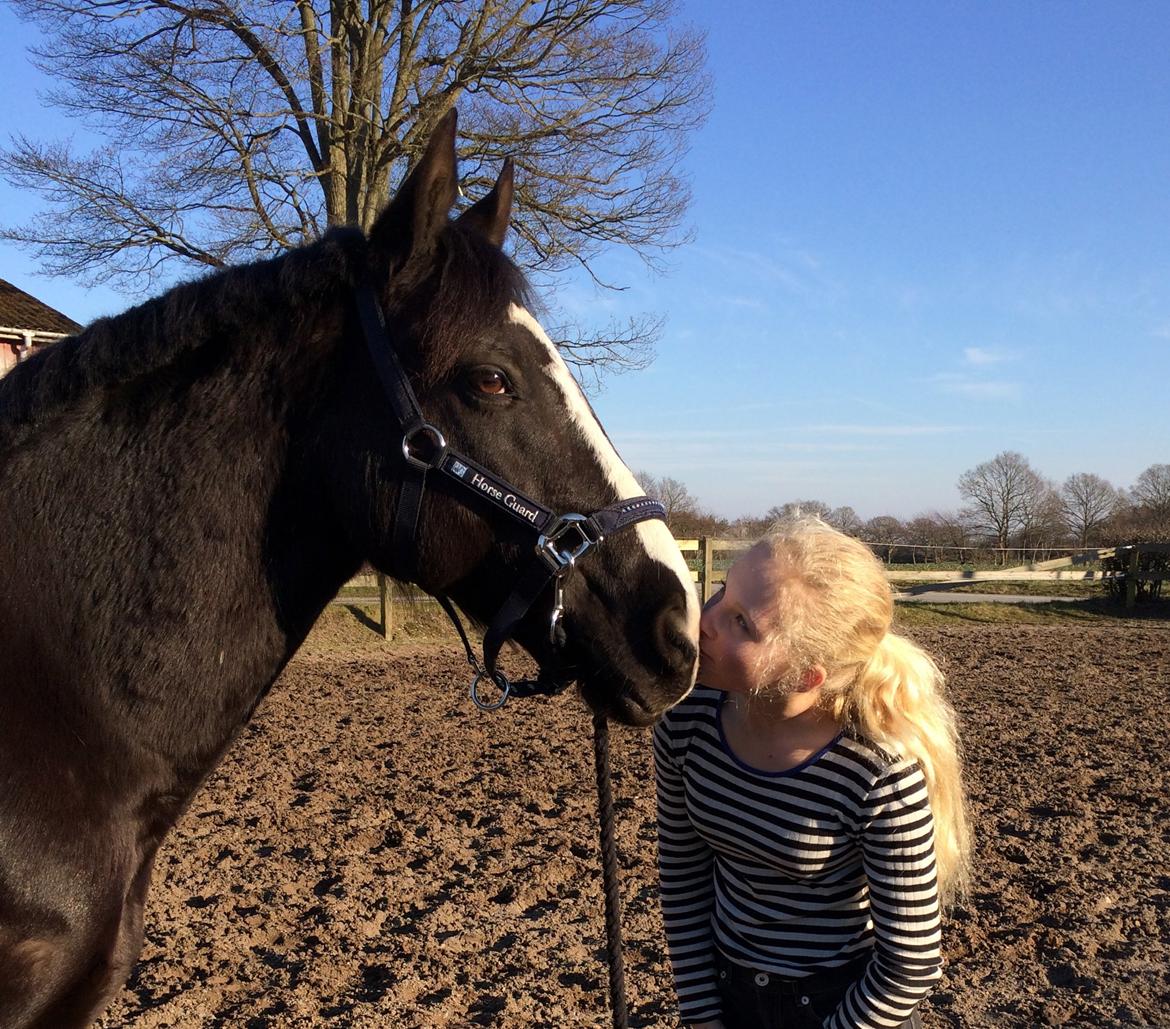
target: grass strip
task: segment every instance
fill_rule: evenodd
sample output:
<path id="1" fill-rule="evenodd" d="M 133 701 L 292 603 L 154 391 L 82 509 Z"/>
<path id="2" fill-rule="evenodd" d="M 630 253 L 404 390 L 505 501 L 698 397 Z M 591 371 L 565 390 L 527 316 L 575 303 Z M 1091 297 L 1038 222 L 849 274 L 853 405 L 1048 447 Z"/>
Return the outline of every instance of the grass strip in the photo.
<path id="1" fill-rule="evenodd" d="M 1125 624 L 1137 621 L 1170 622 L 1170 604 L 1165 601 L 1139 607 L 1133 612 L 1127 612 L 1122 606 L 1104 599 L 1092 599 L 1081 601 L 1057 601 L 1045 603 L 949 603 L 945 604 L 905 603 L 896 605 L 895 626 L 934 626 L 968 624 L 1055 624 L 1077 622 Z"/>

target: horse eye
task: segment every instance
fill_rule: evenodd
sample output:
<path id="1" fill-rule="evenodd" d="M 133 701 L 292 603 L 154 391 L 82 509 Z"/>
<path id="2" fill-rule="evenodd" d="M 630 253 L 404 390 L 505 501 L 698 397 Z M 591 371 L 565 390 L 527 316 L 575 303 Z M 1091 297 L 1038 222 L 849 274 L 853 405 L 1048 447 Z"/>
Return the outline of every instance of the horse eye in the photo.
<path id="1" fill-rule="evenodd" d="M 509 383 L 507 377 L 498 369 L 487 367 L 472 369 L 469 377 L 471 384 L 477 392 L 486 395 L 501 396 L 509 393 Z"/>

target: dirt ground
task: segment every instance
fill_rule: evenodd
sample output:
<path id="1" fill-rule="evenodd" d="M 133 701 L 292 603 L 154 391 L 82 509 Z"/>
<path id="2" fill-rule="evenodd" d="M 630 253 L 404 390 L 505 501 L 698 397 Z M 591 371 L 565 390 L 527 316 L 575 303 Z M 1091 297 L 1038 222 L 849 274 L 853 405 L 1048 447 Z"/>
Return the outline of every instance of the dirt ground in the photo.
<path id="1" fill-rule="evenodd" d="M 608 1026 L 606 971 L 589 718 L 576 696 L 516 702 L 494 715 L 476 712 L 466 695 L 467 666 L 454 646 L 409 642 L 389 647 L 346 613 L 330 613 L 193 804 L 159 857 L 142 960 L 102 1027 L 466 1026 L 529 1027 Z M 912 630 L 943 663 L 964 722 L 977 849 L 974 895 L 946 924 L 947 973 L 924 1012 L 926 1026 L 1170 1026 L 1170 761 L 1167 757 L 1170 623 L 1128 625 L 960 625 Z M 633 1026 L 677 1026 L 656 899 L 652 773 L 648 733 L 615 729 L 612 734 L 623 880 L 628 992 Z"/>

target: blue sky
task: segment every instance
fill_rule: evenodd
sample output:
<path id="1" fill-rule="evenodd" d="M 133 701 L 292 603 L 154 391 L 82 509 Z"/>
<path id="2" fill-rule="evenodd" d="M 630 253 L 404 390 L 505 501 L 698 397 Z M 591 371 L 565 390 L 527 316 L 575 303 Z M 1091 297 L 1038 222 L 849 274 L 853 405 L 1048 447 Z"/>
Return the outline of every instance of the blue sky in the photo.
<path id="1" fill-rule="evenodd" d="M 959 474 L 1004 449 L 1019 450 L 1053 480 L 1089 470 L 1127 487 L 1145 467 L 1170 460 L 1170 19 L 1163 3 L 774 2 L 686 3 L 683 17 L 707 31 L 715 105 L 688 158 L 694 242 L 670 255 L 666 275 L 652 276 L 630 255 L 612 254 L 601 265 L 603 277 L 628 283 L 625 293 L 599 295 L 583 280 L 562 283 L 556 302 L 571 314 L 662 312 L 669 317 L 656 359 L 647 371 L 609 379 L 594 405 L 631 467 L 683 480 L 706 508 L 731 517 L 802 497 L 852 505 L 862 517 L 955 508 Z M 35 75 L 21 57 L 28 34 L 3 6 L 5 108 L 0 128 L 55 133 L 58 118 L 37 107 Z M 84 321 L 127 305 L 119 295 L 34 276 L 24 253 L 0 245 L 0 274 Z M 0 222 L 20 221 L 35 200 L 0 185 Z"/>

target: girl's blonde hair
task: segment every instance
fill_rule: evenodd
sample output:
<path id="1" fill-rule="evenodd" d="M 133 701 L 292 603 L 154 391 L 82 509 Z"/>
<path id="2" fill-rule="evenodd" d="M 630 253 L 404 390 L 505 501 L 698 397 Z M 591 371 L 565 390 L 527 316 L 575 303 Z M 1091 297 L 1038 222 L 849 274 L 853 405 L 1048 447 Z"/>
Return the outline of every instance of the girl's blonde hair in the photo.
<path id="1" fill-rule="evenodd" d="M 943 692 L 944 676 L 930 656 L 917 644 L 891 630 L 894 604 L 884 569 L 866 545 L 831 528 L 816 517 L 798 517 L 775 524 L 758 545 L 766 550 L 775 581 L 778 622 L 773 636 L 774 668 L 781 662 L 793 674 L 819 664 L 827 673 L 820 697 L 839 723 L 853 728 L 884 749 L 916 760 L 925 777 L 934 822 L 935 852 L 940 891 L 945 903 L 965 893 L 969 867 L 969 840 L 956 715 Z"/>

